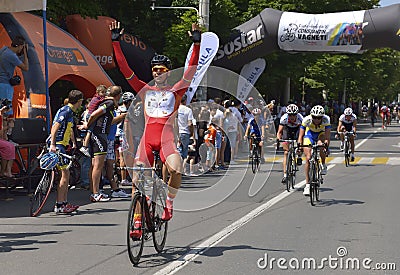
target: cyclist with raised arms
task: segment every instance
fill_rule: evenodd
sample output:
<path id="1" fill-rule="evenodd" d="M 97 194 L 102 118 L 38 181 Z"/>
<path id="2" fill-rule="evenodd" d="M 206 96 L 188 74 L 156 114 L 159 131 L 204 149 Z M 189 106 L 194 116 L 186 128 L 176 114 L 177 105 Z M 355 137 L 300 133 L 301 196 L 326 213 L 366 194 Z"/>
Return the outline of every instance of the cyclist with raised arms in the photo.
<path id="1" fill-rule="evenodd" d="M 340 135 L 341 142 L 340 146 L 340 150 L 343 150 L 344 146 L 344 133 L 353 131 L 353 135 L 350 136 L 351 152 L 351 161 L 354 161 L 354 151 L 355 147 L 354 145 L 354 141 L 356 134 L 357 120 L 357 116 L 352 112 L 354 111 L 350 108 L 346 108 L 343 114 L 339 117 L 338 128 L 337 126 L 337 131 Z"/>
<path id="2" fill-rule="evenodd" d="M 293 104 L 289 104 L 286 108 L 286 113 L 281 117 L 280 122 L 277 133 L 277 141 L 282 139 L 287 140 L 295 140 L 298 138 L 299 130 L 303 120 L 303 116 L 299 113 L 299 109 L 297 105 Z M 282 148 L 284 149 L 283 168 L 283 174 L 282 183 L 286 183 L 286 162 L 288 154 L 289 146 L 287 142 L 282 143 Z M 298 159 L 301 161 L 301 158 Z"/>
<path id="3" fill-rule="evenodd" d="M 300 128 L 298 140 L 298 145 L 308 145 L 317 143 L 319 145 L 324 145 L 329 146 L 330 140 L 330 132 L 332 127 L 330 123 L 330 118 L 325 113 L 324 108 L 320 105 L 316 105 L 311 109 L 310 114 L 304 118 Z M 306 157 L 305 170 L 306 184 L 303 193 L 304 195 L 309 196 L 310 195 L 309 174 L 309 170 L 310 166 L 309 161 L 311 159 L 311 155 L 312 149 L 307 147 L 302 148 Z M 324 149 L 320 149 L 320 154 L 322 166 L 321 173 L 322 175 L 326 175 L 327 171 L 327 167 L 325 163 L 326 159 L 326 153 Z"/>
<path id="4" fill-rule="evenodd" d="M 166 166 L 170 175 L 168 183 L 168 193 L 166 203 L 162 217 L 163 220 L 171 220 L 173 213 L 173 201 L 181 184 L 182 162 L 180 155 L 176 148 L 174 137 L 173 125 L 176 116 L 180 101 L 189 86 L 196 71 L 199 55 L 201 36 L 200 28 L 196 24 L 192 24 L 192 30 L 189 35 L 194 43 L 193 50 L 189 61 L 189 65 L 182 78 L 175 85 L 169 85 L 168 80 L 172 66 L 171 61 L 167 56 L 161 55 L 157 55 L 151 60 L 152 72 L 155 83 L 153 87 L 140 80 L 129 66 L 123 54 L 118 40 L 123 33 L 123 29 L 120 28 L 120 22 L 112 22 L 110 27 L 115 57 L 120 70 L 123 74 L 130 85 L 137 93 L 144 104 L 145 127 L 144 132 L 136 157 L 136 164 L 143 164 L 150 166 L 154 160 L 153 151 L 159 151 L 161 159 Z M 134 229 L 131 235 L 137 237 L 141 235 L 140 229 Z M 141 228 L 136 225 L 140 215 L 139 212 L 135 221 L 135 228 Z"/>

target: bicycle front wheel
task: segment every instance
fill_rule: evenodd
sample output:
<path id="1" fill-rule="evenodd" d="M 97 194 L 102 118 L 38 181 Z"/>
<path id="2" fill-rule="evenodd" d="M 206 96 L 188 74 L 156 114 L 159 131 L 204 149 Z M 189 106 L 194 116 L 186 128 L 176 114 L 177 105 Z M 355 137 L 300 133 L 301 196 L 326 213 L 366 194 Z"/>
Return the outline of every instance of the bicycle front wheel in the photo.
<path id="1" fill-rule="evenodd" d="M 291 186 L 293 190 L 294 188 L 295 183 L 296 179 L 296 176 L 297 166 L 295 154 L 292 155 L 291 164 L 291 170 L 290 168 L 291 176 Z"/>
<path id="2" fill-rule="evenodd" d="M 165 190 L 163 187 L 164 182 L 160 181 L 156 181 L 153 187 L 152 201 L 150 210 L 153 229 L 154 229 L 152 233 L 154 247 L 158 253 L 161 253 L 164 248 L 167 236 L 168 221 L 162 221 L 162 216 L 164 209 L 166 205 L 166 195 Z"/>
<path id="3" fill-rule="evenodd" d="M 255 149 L 254 148 L 251 156 L 251 159 L 252 171 L 255 175 L 257 168 L 257 150 Z"/>
<path id="4" fill-rule="evenodd" d="M 290 191 L 290 189 L 292 177 L 292 173 L 291 169 L 292 165 L 292 155 L 289 153 L 286 160 L 286 179 L 285 181 L 286 185 L 286 189 L 289 193 Z"/>
<path id="5" fill-rule="evenodd" d="M 128 252 L 130 260 L 133 265 L 137 265 L 143 252 L 144 240 L 145 216 L 144 212 L 143 199 L 141 195 L 137 193 L 134 196 L 131 203 L 128 216 L 127 235 L 127 242 Z M 131 232 L 135 229 L 136 231 L 139 228 L 135 228 L 135 222 L 134 218 L 135 214 L 140 216 L 141 227 L 140 229 L 141 233 L 141 237 L 131 236 Z"/>
<path id="6" fill-rule="evenodd" d="M 314 201 L 315 197 L 314 198 L 315 181 L 315 168 L 316 170 L 315 164 L 316 163 L 312 162 L 310 164 L 310 178 L 309 176 L 310 184 L 310 202 L 313 207 L 315 205 Z"/>
<path id="7" fill-rule="evenodd" d="M 345 166 L 348 167 L 350 163 L 349 145 L 349 143 L 347 140 L 345 143 L 344 153 L 345 151 Z"/>
<path id="8" fill-rule="evenodd" d="M 33 195 L 30 200 L 30 216 L 34 217 L 38 216 L 43 207 L 44 206 L 51 191 L 54 183 L 55 177 L 55 172 L 53 171 L 44 171 L 44 173 Z"/>

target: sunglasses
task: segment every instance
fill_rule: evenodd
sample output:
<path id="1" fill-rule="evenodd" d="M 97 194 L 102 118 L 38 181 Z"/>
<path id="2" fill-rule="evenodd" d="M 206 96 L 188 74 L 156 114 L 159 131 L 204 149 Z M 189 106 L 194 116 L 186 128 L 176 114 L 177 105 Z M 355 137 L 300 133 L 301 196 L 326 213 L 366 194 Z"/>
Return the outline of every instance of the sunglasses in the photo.
<path id="1" fill-rule="evenodd" d="M 322 118 L 323 117 L 313 116 L 312 115 L 312 119 L 317 120 L 321 120 Z"/>
<path id="2" fill-rule="evenodd" d="M 161 72 L 163 73 L 169 71 L 169 69 L 163 66 L 156 66 L 152 67 L 152 72 Z"/>

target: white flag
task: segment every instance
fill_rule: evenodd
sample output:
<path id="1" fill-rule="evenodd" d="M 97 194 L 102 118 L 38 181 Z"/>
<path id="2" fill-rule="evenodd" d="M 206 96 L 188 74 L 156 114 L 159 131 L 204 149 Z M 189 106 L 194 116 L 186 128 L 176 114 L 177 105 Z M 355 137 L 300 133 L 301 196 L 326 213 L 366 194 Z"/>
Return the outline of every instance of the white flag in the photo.
<path id="1" fill-rule="evenodd" d="M 266 62 L 263 58 L 258 58 L 247 64 L 245 64 L 241 70 L 237 89 L 237 97 L 240 101 L 244 102 L 254 85 L 257 80 L 264 70 L 266 66 Z"/>
<path id="2" fill-rule="evenodd" d="M 209 66 L 213 60 L 218 50 L 219 46 L 219 40 L 218 36 L 214 33 L 210 32 L 205 32 L 207 33 L 202 33 L 201 39 L 199 60 L 198 63 L 197 68 L 191 83 L 186 93 L 187 97 L 187 104 L 190 103 L 197 89 L 197 88 L 205 74 Z M 187 69 L 188 65 L 193 49 L 193 44 L 188 52 L 185 64 L 185 70 Z"/>
<path id="3" fill-rule="evenodd" d="M 45 9 L 46 5 L 46 0 L 0 0 L 0 12 L 4 12 L 8 13 L 9 12 L 17 12 L 35 10 L 40 10 Z"/>

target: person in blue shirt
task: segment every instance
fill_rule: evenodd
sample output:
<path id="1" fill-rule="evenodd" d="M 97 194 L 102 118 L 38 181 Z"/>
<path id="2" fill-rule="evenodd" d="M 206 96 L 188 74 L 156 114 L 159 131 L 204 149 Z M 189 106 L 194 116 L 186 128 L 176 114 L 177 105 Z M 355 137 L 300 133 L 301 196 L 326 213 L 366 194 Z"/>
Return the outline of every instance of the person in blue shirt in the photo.
<path id="1" fill-rule="evenodd" d="M 57 112 L 54 118 L 50 136 L 50 146 L 49 150 L 52 152 L 56 152 L 58 150 L 62 153 L 66 154 L 66 148 L 72 140 L 73 147 L 76 147 L 76 142 L 73 129 L 74 123 L 74 112 L 81 107 L 83 99 L 83 93 L 78 90 L 73 90 L 69 92 L 68 99 L 68 104 L 60 108 Z M 68 184 L 69 186 L 70 172 L 68 168 L 67 170 L 69 160 L 64 160 L 64 164 L 60 164 L 61 174 L 61 179 L 58 184 L 56 204 L 54 210 L 56 214 L 66 214 L 71 213 L 77 210 L 79 206 L 70 204 L 67 202 Z"/>
<path id="2" fill-rule="evenodd" d="M 26 43 L 24 38 L 20 36 L 16 36 L 13 40 L 10 47 L 5 46 L 0 49 L 0 99 L 7 99 L 12 102 L 13 98 L 14 90 L 13 86 L 10 84 L 10 80 L 14 75 L 15 68 L 18 67 L 24 71 L 29 71 L 28 50 L 28 46 Z M 13 112 L 11 110 L 7 112 L 7 115 L 11 115 Z M 18 57 L 23 55 L 24 57 L 23 61 Z"/>
<path id="3" fill-rule="evenodd" d="M 252 117 L 249 118 L 246 129 L 244 137 L 245 137 L 245 139 L 251 136 L 254 136 L 257 143 L 260 148 L 261 163 L 265 162 L 263 155 L 263 141 L 265 134 L 265 123 L 262 118 L 261 113 L 261 109 L 255 107 L 252 111 Z M 252 141 L 250 138 L 249 146 L 249 150 L 251 150 L 252 146 Z"/>

